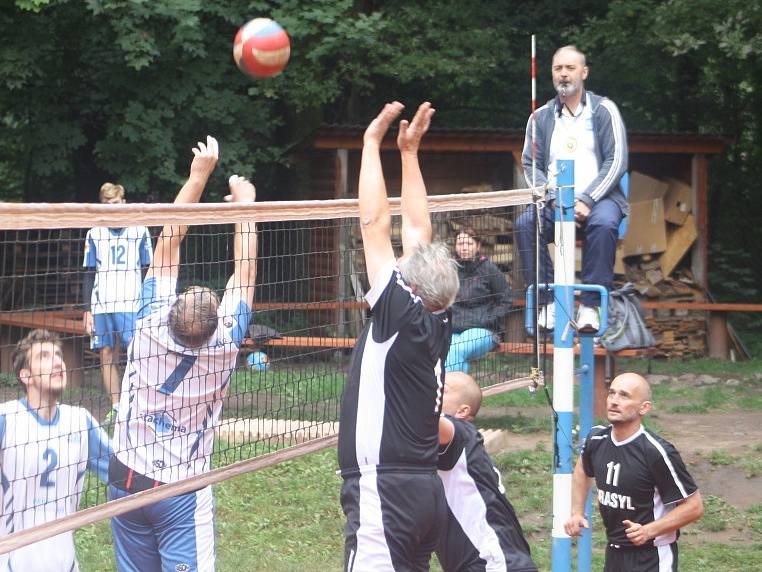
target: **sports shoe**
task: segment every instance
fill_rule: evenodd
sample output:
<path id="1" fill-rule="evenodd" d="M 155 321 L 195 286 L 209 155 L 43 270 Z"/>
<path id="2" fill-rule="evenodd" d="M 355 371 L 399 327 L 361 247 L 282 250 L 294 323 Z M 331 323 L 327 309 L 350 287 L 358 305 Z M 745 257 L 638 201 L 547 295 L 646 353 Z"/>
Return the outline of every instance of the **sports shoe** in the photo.
<path id="1" fill-rule="evenodd" d="M 553 302 L 540 308 L 538 319 L 538 329 L 541 331 L 553 331 L 555 324 L 555 305 Z"/>
<path id="2" fill-rule="evenodd" d="M 576 321 L 578 332 L 585 333 L 596 333 L 600 328 L 600 311 L 598 307 L 581 304 L 579 305 Z"/>

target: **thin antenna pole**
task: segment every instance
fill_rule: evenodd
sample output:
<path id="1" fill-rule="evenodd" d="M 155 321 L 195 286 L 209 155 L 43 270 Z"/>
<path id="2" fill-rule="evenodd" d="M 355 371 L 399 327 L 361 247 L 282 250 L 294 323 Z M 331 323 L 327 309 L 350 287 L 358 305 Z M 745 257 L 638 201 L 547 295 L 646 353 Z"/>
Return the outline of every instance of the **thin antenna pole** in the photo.
<path id="1" fill-rule="evenodd" d="M 536 64 L 536 36 L 532 33 L 531 38 L 531 150 L 532 175 L 531 177 L 535 210 L 535 248 L 534 259 L 535 263 L 534 284 L 535 295 L 534 316 L 534 344 L 535 366 L 538 373 L 540 368 L 539 323 L 539 308 L 540 294 L 539 290 L 540 274 L 540 244 L 541 214 L 535 193 L 536 183 Z"/>

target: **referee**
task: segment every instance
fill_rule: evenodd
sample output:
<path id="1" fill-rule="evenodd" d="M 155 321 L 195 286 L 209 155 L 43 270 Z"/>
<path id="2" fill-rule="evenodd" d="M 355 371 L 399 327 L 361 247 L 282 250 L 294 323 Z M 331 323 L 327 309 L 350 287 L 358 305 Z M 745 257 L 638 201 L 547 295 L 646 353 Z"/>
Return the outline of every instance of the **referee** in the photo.
<path id="1" fill-rule="evenodd" d="M 417 158 L 418 148 L 434 112 L 429 103 L 422 104 L 411 122 L 401 121 L 397 140 L 402 162 L 401 200 L 403 257 L 396 262 L 390 236 L 391 220 L 380 157 L 380 144 L 388 128 L 401 114 L 404 106 L 397 102 L 387 104 L 365 131 L 358 190 L 361 230 L 370 289 L 366 295 L 372 315 L 353 352 L 341 405 L 338 457 L 342 477 L 341 504 L 347 520 L 345 531 L 345 570 L 349 572 L 426 571 L 448 511 L 443 486 L 437 474 L 438 428 L 445 362 L 451 333 L 449 308 L 458 290 L 457 269 L 445 244 L 431 244 L 431 228 L 426 193 Z"/>
<path id="2" fill-rule="evenodd" d="M 678 568 L 677 540 L 680 528 L 697 520 L 704 514 L 703 501 L 697 487 L 674 446 L 641 426 L 642 419 L 652 408 L 650 385 L 641 375 L 626 372 L 612 380 L 607 399 L 607 415 L 610 426 L 595 426 L 588 436 L 573 476 L 572 514 L 565 524 L 566 534 L 580 536 L 580 527 L 590 527 L 584 516 L 584 503 L 594 479 L 596 484 L 599 509 L 605 526 L 608 541 L 604 571 L 609 572 L 676 572 Z"/>

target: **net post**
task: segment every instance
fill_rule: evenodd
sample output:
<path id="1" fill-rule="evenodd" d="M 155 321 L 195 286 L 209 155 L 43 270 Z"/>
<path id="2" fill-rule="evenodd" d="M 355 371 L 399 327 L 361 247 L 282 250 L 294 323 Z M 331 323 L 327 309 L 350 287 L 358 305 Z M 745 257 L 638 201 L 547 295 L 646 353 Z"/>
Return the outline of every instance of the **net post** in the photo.
<path id="1" fill-rule="evenodd" d="M 554 292 L 556 307 L 556 322 L 554 332 L 554 346 L 553 365 L 554 369 L 553 402 L 558 418 L 554 433 L 556 455 L 553 482 L 552 572 L 567 572 L 571 570 L 571 539 L 564 530 L 564 524 L 571 514 L 571 502 L 573 458 L 572 429 L 573 425 L 574 333 L 570 321 L 574 307 L 574 259 L 575 237 L 574 208 L 574 162 L 570 160 L 557 160 L 557 190 L 555 204 L 555 233 Z"/>
<path id="2" fill-rule="evenodd" d="M 593 425 L 594 382 L 595 371 L 594 348 L 594 337 L 590 335 L 581 335 L 580 340 L 580 373 L 579 378 L 580 392 L 579 415 L 579 439 L 580 444 L 584 443 Z M 590 572 L 591 568 L 592 546 L 592 492 L 589 491 L 585 503 L 585 517 L 590 525 L 587 529 L 581 528 L 581 536 L 577 542 L 577 572 Z"/>

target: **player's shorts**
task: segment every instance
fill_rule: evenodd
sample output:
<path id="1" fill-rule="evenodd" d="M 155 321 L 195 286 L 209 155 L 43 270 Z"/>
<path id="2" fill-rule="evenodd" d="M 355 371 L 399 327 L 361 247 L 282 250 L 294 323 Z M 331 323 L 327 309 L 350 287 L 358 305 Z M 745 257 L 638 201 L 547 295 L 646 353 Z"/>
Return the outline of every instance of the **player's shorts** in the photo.
<path id="1" fill-rule="evenodd" d="M 69 531 L 22 547 L 0 556 L 0 571 L 5 572 L 21 571 L 28 572 L 79 572 L 79 566 L 75 554 L 73 532 Z"/>
<path id="2" fill-rule="evenodd" d="M 112 518 L 112 530 L 117 567 L 120 572 L 148 571 L 175 572 L 210 572 L 214 570 L 215 562 L 214 523 L 214 504 L 211 486 L 199 490 L 163 500 Z M 131 494 L 111 485 L 108 490 L 110 499 L 117 499 Z"/>
<path id="3" fill-rule="evenodd" d="M 678 556 L 677 541 L 671 544 L 657 547 L 653 546 L 647 546 L 625 549 L 617 549 L 611 545 L 607 546 L 604 572 L 627 572 L 631 571 L 644 572 L 678 572 Z"/>
<path id="4" fill-rule="evenodd" d="M 94 333 L 91 337 L 90 349 L 100 349 L 104 347 L 114 347 L 118 336 L 121 341 L 122 348 L 127 348 L 134 335 L 136 317 L 136 313 L 132 312 L 116 312 L 114 313 L 99 313 L 93 314 L 94 328 Z"/>
<path id="5" fill-rule="evenodd" d="M 341 504 L 347 519 L 345 530 L 345 568 L 346 572 L 428 571 L 430 558 L 447 517 L 447 503 L 442 483 L 436 471 L 429 472 L 387 472 L 366 474 L 359 476 L 345 477 L 341 492 Z"/>

